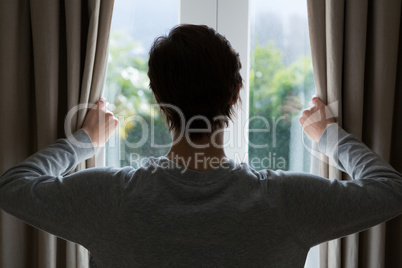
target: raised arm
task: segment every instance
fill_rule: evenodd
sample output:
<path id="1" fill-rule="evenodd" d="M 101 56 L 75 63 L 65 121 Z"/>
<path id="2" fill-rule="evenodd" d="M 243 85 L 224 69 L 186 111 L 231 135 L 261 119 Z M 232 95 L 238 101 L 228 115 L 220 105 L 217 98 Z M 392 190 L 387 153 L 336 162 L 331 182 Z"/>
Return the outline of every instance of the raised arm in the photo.
<path id="1" fill-rule="evenodd" d="M 85 129 L 80 129 L 67 139 L 59 139 L 53 144 L 43 149 L 5 172 L 0 178 L 0 207 L 7 212 L 36 227 L 69 240 L 83 244 L 88 244 L 91 240 L 90 234 L 100 226 L 107 223 L 107 219 L 99 219 L 100 215 L 112 216 L 114 212 L 110 208 L 118 205 L 118 200 L 104 200 L 103 194 L 109 191 L 119 191 L 118 180 L 124 175 L 116 170 L 108 168 L 101 169 L 97 168 L 85 170 L 65 176 L 68 172 L 74 169 L 77 164 L 93 156 L 95 149 L 91 139 L 95 139 L 95 145 L 104 143 L 111 133 L 101 134 L 107 128 L 113 131 L 117 124 L 113 116 L 107 115 L 107 110 L 102 108 L 106 106 L 106 101 L 100 101 L 89 113 L 84 124 Z M 87 132 L 94 135 L 91 137 Z"/>
<path id="2" fill-rule="evenodd" d="M 274 182 L 279 184 L 283 191 L 281 196 L 284 220 L 290 230 L 306 249 L 322 242 L 341 237 L 363 230 L 390 219 L 402 213 L 402 175 L 395 170 L 384 160 L 355 137 L 345 131 L 336 124 L 325 118 L 332 117 L 325 114 L 325 105 L 316 98 L 315 105 L 299 119 L 302 124 L 314 113 L 318 111 L 321 116 L 310 121 L 306 133 L 311 139 L 318 141 L 320 150 L 333 159 L 338 168 L 348 173 L 354 179 L 350 181 L 330 180 L 309 174 L 286 172 L 273 172 Z"/>

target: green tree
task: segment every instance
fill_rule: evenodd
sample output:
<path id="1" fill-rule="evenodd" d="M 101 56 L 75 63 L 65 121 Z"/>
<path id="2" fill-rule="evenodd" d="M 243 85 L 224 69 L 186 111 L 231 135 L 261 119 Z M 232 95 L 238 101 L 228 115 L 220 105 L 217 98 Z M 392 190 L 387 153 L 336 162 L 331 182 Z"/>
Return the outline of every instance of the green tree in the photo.
<path id="1" fill-rule="evenodd" d="M 122 32 L 112 32 L 110 40 L 108 69 L 107 73 L 106 88 L 108 100 L 114 100 L 115 109 L 114 113 L 123 119 L 120 122 L 120 127 L 118 132 L 122 141 L 120 151 L 124 153 L 121 162 L 121 166 L 131 165 L 130 160 L 130 154 L 135 153 L 142 157 L 163 155 L 167 153 L 168 148 L 157 148 L 150 143 L 154 140 L 156 144 L 169 144 L 171 139 L 155 100 L 151 91 L 148 86 L 149 82 L 147 75 L 147 58 L 135 54 L 140 44 L 132 41 L 126 33 Z M 142 139 L 143 127 L 138 120 L 132 120 L 134 117 L 141 118 L 147 123 L 146 127 L 149 134 L 153 131 L 155 135 L 153 140 L 148 135 L 146 142 L 141 147 L 135 148 L 131 148 L 130 144 L 138 143 Z"/>
<path id="2" fill-rule="evenodd" d="M 283 65 L 283 55 L 272 42 L 265 46 L 257 45 L 251 55 L 250 84 L 250 118 L 258 116 L 267 120 L 270 127 L 270 132 L 250 132 L 249 137 L 250 142 L 256 145 L 269 144 L 268 148 L 257 148 L 249 146 L 250 159 L 256 157 L 261 159 L 275 153 L 277 158 L 282 156 L 285 160 L 285 166 L 279 168 L 288 169 L 289 155 L 289 146 L 291 119 L 299 112 L 306 97 L 309 97 L 314 89 L 314 84 L 310 57 L 302 57 L 288 66 Z M 143 157 L 165 155 L 169 148 L 160 148 L 153 146 L 152 141 L 159 145 L 171 143 L 171 139 L 151 91 L 148 86 L 149 82 L 147 75 L 147 58 L 136 54 L 139 44 L 130 39 L 126 33 L 120 32 L 112 32 L 111 38 L 106 86 L 107 98 L 114 101 L 116 115 L 125 117 L 120 123 L 119 135 L 122 141 L 120 151 L 124 153 L 121 166 L 130 165 L 130 154 L 134 153 Z M 138 148 L 130 148 L 129 143 L 133 144 L 142 140 L 143 126 L 136 121 L 123 122 L 134 115 L 143 118 L 147 123 L 148 137 L 144 145 Z M 250 120 L 250 129 L 262 129 L 267 128 L 266 123 L 261 119 Z M 151 122 L 154 122 L 153 140 L 151 138 Z"/>
<path id="3" fill-rule="evenodd" d="M 251 166 L 254 158 L 261 159 L 271 156 L 271 168 L 289 169 L 289 152 L 290 130 L 292 119 L 300 110 L 305 102 L 305 98 L 310 96 L 314 89 L 314 85 L 313 74 L 311 64 L 311 58 L 307 57 L 302 57 L 288 66 L 283 66 L 283 56 L 280 50 L 276 49 L 272 42 L 264 46 L 257 45 L 254 50 L 251 56 L 250 83 L 250 129 L 266 129 L 268 132 L 258 132 L 250 131 L 249 136 L 250 145 L 249 148 L 249 157 Z M 281 157 L 285 161 L 278 163 Z M 277 165 L 273 165 L 275 157 Z"/>

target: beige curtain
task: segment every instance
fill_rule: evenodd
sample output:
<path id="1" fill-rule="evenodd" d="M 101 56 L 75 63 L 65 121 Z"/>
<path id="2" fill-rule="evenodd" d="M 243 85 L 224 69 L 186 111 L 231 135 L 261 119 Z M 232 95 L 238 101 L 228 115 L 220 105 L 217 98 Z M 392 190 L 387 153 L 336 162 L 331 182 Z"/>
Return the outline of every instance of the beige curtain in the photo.
<path id="1" fill-rule="evenodd" d="M 50 1 L 42 0 L 20 1 L 0 1 L 0 154 L 0 173 L 21 161 L 33 153 L 61 137 L 65 137 L 64 120 L 67 113 L 71 108 L 80 103 L 94 102 L 100 97 L 105 69 L 109 34 L 113 4 L 113 0 L 80 0 Z M 0 210 L 0 268 L 35 267 L 45 268 L 74 267 L 88 267 L 88 252 L 82 247 L 33 228 Z M 72 130 L 77 129 L 82 125 L 86 110 L 81 110 L 72 119 Z M 93 166 L 94 158 L 79 167 L 83 168 Z"/>
<path id="2" fill-rule="evenodd" d="M 315 79 L 318 95 L 329 103 L 338 101 L 337 106 L 340 123 L 345 130 L 354 134 L 401 172 L 402 167 L 402 53 L 401 0 L 349 0 L 308 0 L 308 14 L 311 46 Z M 366 231 L 320 245 L 320 267 L 325 268 L 340 267 L 344 268 L 353 267 L 371 268 L 392 267 L 402 267 L 402 217 L 398 217 L 388 222 L 377 226 Z M 320 175 L 330 178 L 349 179 L 346 174 L 341 174 L 323 161 L 320 167 Z"/>

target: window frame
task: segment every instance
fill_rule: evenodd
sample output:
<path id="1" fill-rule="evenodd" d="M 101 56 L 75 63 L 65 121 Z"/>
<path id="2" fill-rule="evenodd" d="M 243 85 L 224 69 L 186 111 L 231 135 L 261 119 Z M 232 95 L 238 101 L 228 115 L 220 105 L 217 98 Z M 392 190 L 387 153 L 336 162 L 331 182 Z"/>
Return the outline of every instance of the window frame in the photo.
<path id="1" fill-rule="evenodd" d="M 250 57 L 250 0 L 179 0 L 179 23 L 182 24 L 186 23 L 191 24 L 203 24 L 213 28 L 226 37 L 234 48 L 239 53 L 242 66 L 241 73 L 243 80 L 243 88 L 240 93 L 241 102 L 241 106 L 236 112 L 237 116 L 234 120 L 234 122 L 230 121 L 229 126 L 225 132 L 225 152 L 228 157 L 240 162 L 241 161 L 248 163 L 248 129 L 249 107 L 249 79 Z"/>

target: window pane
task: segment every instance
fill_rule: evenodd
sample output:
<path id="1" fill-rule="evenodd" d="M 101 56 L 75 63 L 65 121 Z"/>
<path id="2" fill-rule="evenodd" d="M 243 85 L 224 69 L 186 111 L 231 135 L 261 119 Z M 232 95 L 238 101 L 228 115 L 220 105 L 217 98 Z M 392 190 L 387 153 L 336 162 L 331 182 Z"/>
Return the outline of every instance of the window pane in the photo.
<path id="1" fill-rule="evenodd" d="M 269 132 L 249 132 L 249 164 L 258 170 L 267 168 L 309 172 L 311 155 L 304 148 L 303 143 L 311 149 L 311 144 L 302 131 L 298 121 L 301 108 L 306 106 L 311 97 L 315 92 L 309 41 L 307 15 L 307 2 L 298 0 L 254 0 L 251 7 L 250 82 L 250 118 L 256 118 L 250 121 L 250 129 L 265 129 Z M 318 245 L 310 250 L 304 268 L 319 268 Z"/>
<path id="2" fill-rule="evenodd" d="M 106 150 L 106 165 L 119 167 L 130 165 L 137 167 L 141 165 L 141 161 L 147 157 L 167 154 L 171 140 L 155 102 L 151 91 L 148 86 L 147 67 L 148 53 L 153 40 L 158 36 L 168 33 L 170 29 L 178 23 L 178 0 L 157 0 L 153 1 L 129 0 L 120 0 L 115 2 L 111 30 L 107 76 L 106 83 L 105 96 L 109 102 L 114 104 L 115 108 L 114 113 L 119 116 L 119 129 L 109 141 Z M 152 146 L 152 143 L 158 145 L 166 146 Z"/>
<path id="3" fill-rule="evenodd" d="M 251 5 L 250 84 L 249 164 L 258 170 L 267 168 L 300 171 L 310 171 L 310 156 L 303 146 L 301 129 L 298 122 L 299 112 L 306 104 L 315 91 L 309 43 L 306 1 L 288 0 L 281 1 L 269 0 L 255 0 Z"/>

